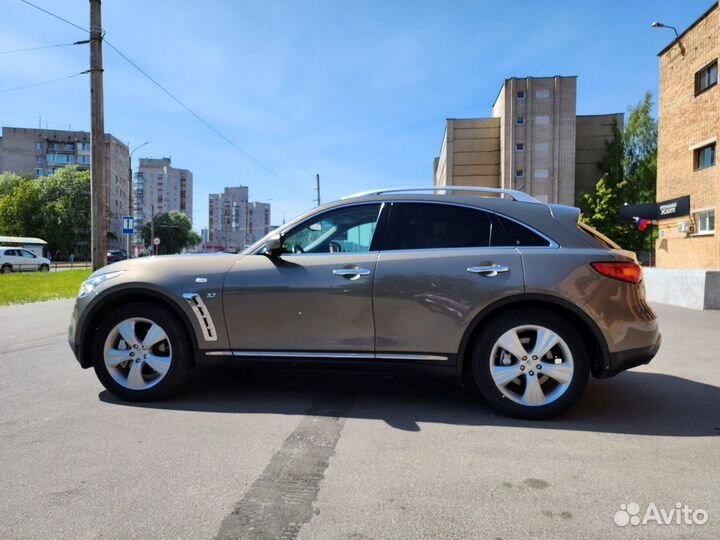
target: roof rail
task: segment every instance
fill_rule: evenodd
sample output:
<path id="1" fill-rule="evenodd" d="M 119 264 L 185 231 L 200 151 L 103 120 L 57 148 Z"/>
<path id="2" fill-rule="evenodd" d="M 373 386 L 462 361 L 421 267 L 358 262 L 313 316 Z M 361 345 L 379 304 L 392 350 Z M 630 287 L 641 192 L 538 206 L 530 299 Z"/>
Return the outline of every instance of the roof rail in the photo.
<path id="1" fill-rule="evenodd" d="M 467 186 L 434 186 L 430 187 L 424 186 L 423 187 L 403 188 L 393 188 L 373 190 L 358 193 L 348 196 L 342 198 L 343 200 L 352 198 L 393 193 L 428 191 L 444 191 L 471 192 L 478 193 L 499 194 L 515 201 L 538 203 L 541 201 L 521 191 L 515 190 L 496 188 Z"/>

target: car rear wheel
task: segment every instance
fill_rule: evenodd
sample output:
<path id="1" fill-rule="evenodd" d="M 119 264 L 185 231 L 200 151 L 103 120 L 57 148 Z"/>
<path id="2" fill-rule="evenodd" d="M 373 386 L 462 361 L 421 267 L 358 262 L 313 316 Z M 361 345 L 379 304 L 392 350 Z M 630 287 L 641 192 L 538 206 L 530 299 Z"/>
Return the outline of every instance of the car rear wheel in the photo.
<path id="1" fill-rule="evenodd" d="M 529 419 L 546 419 L 566 411 L 578 400 L 586 386 L 589 375 L 589 361 L 586 349 L 576 331 L 563 319 L 552 313 L 535 309 L 509 312 L 501 316 L 483 329 L 475 342 L 472 352 L 472 368 L 474 379 L 482 394 L 495 408 L 508 415 Z"/>
<path id="2" fill-rule="evenodd" d="M 45 264 L 42 264 L 39 268 L 40 271 L 43 272 L 48 272 L 50 269 L 49 265 Z"/>
<path id="3" fill-rule="evenodd" d="M 114 311 L 103 321 L 95 335 L 93 346 L 94 368 L 99 379 L 106 389 L 118 398 L 128 401 L 152 401 L 166 397 L 177 391 L 188 378 L 192 370 L 192 347 L 181 324 L 174 315 L 164 309 L 148 304 L 138 303 L 125 306 Z"/>

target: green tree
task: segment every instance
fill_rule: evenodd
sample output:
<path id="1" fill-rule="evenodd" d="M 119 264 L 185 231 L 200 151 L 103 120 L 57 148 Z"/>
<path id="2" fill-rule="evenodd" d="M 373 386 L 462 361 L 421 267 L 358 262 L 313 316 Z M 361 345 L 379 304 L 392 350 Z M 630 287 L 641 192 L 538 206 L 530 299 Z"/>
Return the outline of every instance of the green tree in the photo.
<path id="1" fill-rule="evenodd" d="M 6 235 L 17 236 L 39 236 L 43 225 L 43 218 L 41 214 L 43 203 L 39 182 L 35 179 L 23 178 L 16 175 L 9 175 L 5 174 L 0 181 L 0 232 Z"/>
<path id="2" fill-rule="evenodd" d="M 79 234 L 86 234 L 90 227 L 90 172 L 86 170 L 81 170 L 76 166 L 67 166 L 52 175 L 39 180 L 42 199 L 44 203 L 42 214 L 44 224 L 42 228 L 43 239 L 47 241 L 52 250 L 60 250 L 64 255 L 74 250 Z"/>
<path id="3" fill-rule="evenodd" d="M 6 235 L 39 237 L 47 241 L 50 252 L 58 250 L 66 254 L 74 250 L 77 243 L 78 235 L 87 233 L 90 227 L 90 173 L 75 166 L 68 166 L 50 176 L 37 179 L 7 173 L 0 176 L 0 232 Z"/>
<path id="4" fill-rule="evenodd" d="M 638 231 L 633 225 L 620 222 L 619 215 L 620 207 L 626 204 L 651 203 L 656 201 L 657 151 L 657 122 L 651 115 L 652 105 L 652 94 L 648 91 L 641 102 L 630 109 L 624 133 L 615 124 L 612 139 L 608 142 L 606 156 L 600 167 L 604 173 L 597 185 L 595 193 L 583 195 L 580 205 L 583 212 L 582 218 L 584 222 L 594 227 L 626 249 L 637 251 L 648 248 L 647 235 L 652 233 Z"/>
<path id="5" fill-rule="evenodd" d="M 184 214 L 175 210 L 154 217 L 155 236 L 160 238 L 161 243 L 157 252 L 165 254 L 179 253 L 185 248 L 192 247 L 199 244 L 202 240 L 199 234 L 192 230 L 192 225 L 190 219 Z M 142 230 L 144 241 L 146 245 L 152 245 L 151 228 L 151 224 L 147 223 Z"/>

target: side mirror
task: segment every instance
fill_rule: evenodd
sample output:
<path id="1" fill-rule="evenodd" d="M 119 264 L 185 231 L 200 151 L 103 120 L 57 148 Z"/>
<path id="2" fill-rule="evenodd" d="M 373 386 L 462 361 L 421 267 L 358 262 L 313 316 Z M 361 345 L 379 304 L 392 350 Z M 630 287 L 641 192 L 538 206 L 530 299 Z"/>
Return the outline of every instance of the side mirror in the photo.
<path id="1" fill-rule="evenodd" d="M 283 240 L 280 235 L 274 235 L 269 238 L 265 243 L 264 248 L 264 253 L 269 256 L 279 256 L 282 252 Z"/>

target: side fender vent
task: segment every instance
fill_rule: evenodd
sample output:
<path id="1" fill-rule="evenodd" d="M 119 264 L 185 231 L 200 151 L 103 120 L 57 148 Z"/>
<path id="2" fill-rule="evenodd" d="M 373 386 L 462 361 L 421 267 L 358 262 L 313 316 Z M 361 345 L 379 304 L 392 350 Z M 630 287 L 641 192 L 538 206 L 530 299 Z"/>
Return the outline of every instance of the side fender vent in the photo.
<path id="1" fill-rule="evenodd" d="M 183 297 L 191 308 L 197 319 L 204 336 L 205 341 L 217 341 L 217 335 L 214 323 L 210 314 L 200 295 L 196 293 L 184 293 Z"/>

